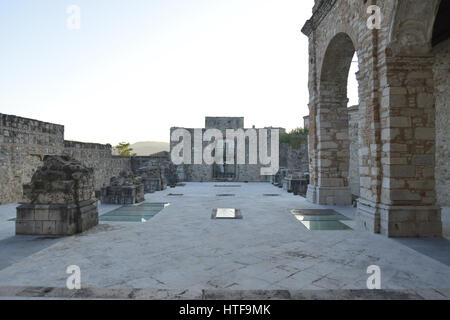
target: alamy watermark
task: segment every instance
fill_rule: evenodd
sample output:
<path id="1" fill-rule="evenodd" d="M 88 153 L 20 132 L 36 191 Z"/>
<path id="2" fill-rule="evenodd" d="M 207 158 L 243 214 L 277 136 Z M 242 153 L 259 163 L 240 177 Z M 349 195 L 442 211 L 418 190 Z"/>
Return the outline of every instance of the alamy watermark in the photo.
<path id="1" fill-rule="evenodd" d="M 381 29 L 381 24 L 382 18 L 381 9 L 379 6 L 375 5 L 371 5 L 367 7 L 366 13 L 370 15 L 367 21 L 367 26 L 370 30 L 377 29 L 377 30 Z"/>
<path id="2" fill-rule="evenodd" d="M 67 267 L 66 272 L 66 273 L 71 275 L 66 279 L 66 285 L 69 290 L 77 290 L 81 289 L 81 270 L 79 266 L 75 265 L 71 265 Z"/>
<path id="3" fill-rule="evenodd" d="M 381 289 L 381 268 L 376 265 L 372 265 L 367 268 L 367 274 L 371 274 L 367 280 L 366 284 L 368 289 L 374 290 L 375 289 Z"/>
<path id="4" fill-rule="evenodd" d="M 77 30 L 81 29 L 81 9 L 79 6 L 75 5 L 71 5 L 66 8 L 66 12 L 68 16 L 66 21 L 66 25 L 69 30 Z"/>
<path id="5" fill-rule="evenodd" d="M 225 137 L 220 129 L 193 129 L 193 138 L 190 130 L 180 128 L 174 130 L 171 135 L 171 143 L 178 143 L 172 148 L 171 157 L 172 161 L 175 165 L 190 164 L 222 165 L 227 164 L 248 165 L 261 165 L 260 175 L 273 175 L 277 173 L 279 169 L 279 129 L 226 129 Z M 205 146 L 204 142 L 209 143 Z"/>

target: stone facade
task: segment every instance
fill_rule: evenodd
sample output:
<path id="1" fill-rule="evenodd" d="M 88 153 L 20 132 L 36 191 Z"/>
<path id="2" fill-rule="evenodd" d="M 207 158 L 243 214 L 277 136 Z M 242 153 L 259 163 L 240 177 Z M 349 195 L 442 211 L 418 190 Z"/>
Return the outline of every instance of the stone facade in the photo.
<path id="1" fill-rule="evenodd" d="M 349 179 L 350 155 L 347 87 L 347 79 L 353 55 L 357 52 L 359 67 L 357 77 L 359 84 L 359 155 L 360 195 L 357 218 L 359 225 L 364 229 L 389 236 L 440 236 L 442 232 L 440 213 L 436 198 L 436 188 L 435 177 L 435 163 L 438 127 L 435 120 L 438 112 L 443 109 L 444 99 L 435 96 L 435 91 L 448 92 L 448 79 L 445 75 L 446 70 L 436 63 L 436 53 L 432 53 L 432 39 L 436 30 L 434 22 L 441 2 L 437 0 L 353 1 L 320 0 L 315 2 L 312 18 L 306 23 L 302 30 L 309 38 L 310 69 L 309 73 L 310 111 L 310 129 L 309 144 L 311 183 L 308 189 L 308 200 L 319 204 L 346 205 L 351 203 L 351 191 Z M 369 5 L 377 5 L 381 10 L 381 29 L 370 29 L 367 22 L 370 16 L 367 11 Z M 439 53 L 444 57 L 447 44 L 443 43 Z M 436 77 L 441 87 L 436 89 Z M 441 184 L 448 185 L 448 179 Z M 438 68 L 442 74 L 436 74 Z"/>
<path id="2" fill-rule="evenodd" d="M 179 177 L 182 176 L 184 181 L 192 181 L 196 182 L 209 181 L 217 181 L 222 180 L 226 181 L 257 182 L 270 181 L 270 176 L 261 175 L 262 164 L 228 164 L 224 168 L 219 165 L 209 165 L 203 162 L 203 164 L 188 164 L 180 165 L 178 169 Z M 227 129 L 239 129 L 248 130 L 244 128 L 244 118 L 240 117 L 205 117 L 205 128 L 200 129 L 203 133 L 208 129 L 216 129 L 220 130 L 225 138 L 225 133 Z M 174 130 L 181 129 L 187 130 L 191 134 L 192 158 L 191 163 L 194 163 L 194 142 L 195 136 L 193 128 L 183 128 L 173 127 L 171 130 L 171 137 Z M 248 139 L 246 139 L 246 158 L 248 161 L 249 155 L 249 146 Z M 171 141 L 171 151 L 178 142 Z M 203 149 L 211 143 L 203 141 Z M 268 147 L 270 151 L 270 135 L 268 135 Z M 276 129 L 281 129 L 280 133 L 285 131 L 281 128 Z M 259 145 L 259 136 L 257 142 Z"/>
<path id="3" fill-rule="evenodd" d="M 98 224 L 98 217 L 97 202 L 94 196 L 94 179 L 93 170 L 66 156 L 45 156 L 43 165 L 37 169 L 32 178 L 30 183 L 23 186 L 25 203 L 17 208 L 16 234 L 21 235 L 71 235 L 83 232 Z"/>

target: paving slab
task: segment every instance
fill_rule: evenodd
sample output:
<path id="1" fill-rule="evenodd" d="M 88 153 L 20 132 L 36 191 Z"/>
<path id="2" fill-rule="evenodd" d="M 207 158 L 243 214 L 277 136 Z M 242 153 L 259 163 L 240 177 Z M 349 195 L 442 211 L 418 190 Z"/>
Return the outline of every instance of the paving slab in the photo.
<path id="1" fill-rule="evenodd" d="M 351 207 L 319 206 L 307 202 L 304 198 L 283 192 L 268 183 L 232 183 L 235 197 L 216 197 L 217 191 L 213 183 L 186 183 L 185 186 L 146 195 L 147 202 L 170 202 L 169 206 L 146 222 L 105 222 L 83 234 L 51 241 L 47 239 L 41 247 L 34 245 L 31 237 L 19 238 L 14 235 L 14 223 L 6 219 L 14 216 L 15 205 L 0 206 L 0 287 L 64 288 L 68 275 L 65 270 L 71 265 L 78 265 L 81 270 L 81 280 L 83 288 L 118 289 L 122 297 L 131 287 L 158 293 L 154 297 L 164 296 L 170 292 L 210 292 L 207 290 L 260 290 L 264 295 L 271 291 L 278 292 L 305 290 L 365 290 L 368 266 L 377 265 L 381 268 L 381 289 L 386 290 L 436 290 L 423 293 L 429 297 L 436 297 L 450 288 L 450 267 L 438 250 L 448 250 L 448 242 L 430 243 L 428 249 L 354 229 L 354 220 L 347 221 L 352 230 L 309 230 L 290 213 L 294 209 L 332 209 L 353 220 L 357 209 Z M 244 216 L 242 220 L 211 220 L 211 213 L 214 208 L 239 208 Z M 115 209 L 119 206 L 99 206 L 102 215 Z M 169 193 L 183 193 L 183 197 L 170 197 Z M 135 296 L 146 296 L 142 291 L 133 291 Z M 268 197 L 263 194 L 281 193 L 276 197 Z"/>

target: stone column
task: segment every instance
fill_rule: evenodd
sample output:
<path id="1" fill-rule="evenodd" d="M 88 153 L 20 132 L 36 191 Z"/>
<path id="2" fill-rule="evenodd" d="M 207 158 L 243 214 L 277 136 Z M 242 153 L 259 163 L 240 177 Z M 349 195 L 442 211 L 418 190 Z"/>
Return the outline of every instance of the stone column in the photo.
<path id="1" fill-rule="evenodd" d="M 358 202 L 358 220 L 360 225 L 369 230 L 391 237 L 426 237 L 441 236 L 442 232 L 440 209 L 436 204 L 435 183 L 434 175 L 435 165 L 435 104 L 432 66 L 433 68 L 433 57 L 387 57 L 385 65 L 381 69 L 381 103 L 380 116 L 381 146 L 380 159 L 371 159 L 375 161 L 381 161 L 381 172 L 373 172 L 382 176 L 382 184 L 376 199 L 366 198 Z M 367 183 L 361 179 L 362 185 Z"/>
<path id="2" fill-rule="evenodd" d="M 320 97 L 317 106 L 317 113 L 315 121 L 315 127 L 317 143 L 316 150 L 316 178 L 315 185 L 309 186 L 309 195 L 315 194 L 315 199 L 310 199 L 315 203 L 325 205 L 350 205 L 352 200 L 351 194 L 351 190 L 348 183 L 349 169 L 349 154 L 348 117 L 346 88 L 342 88 L 342 84 L 333 82 L 329 83 L 321 80 L 320 93 Z"/>

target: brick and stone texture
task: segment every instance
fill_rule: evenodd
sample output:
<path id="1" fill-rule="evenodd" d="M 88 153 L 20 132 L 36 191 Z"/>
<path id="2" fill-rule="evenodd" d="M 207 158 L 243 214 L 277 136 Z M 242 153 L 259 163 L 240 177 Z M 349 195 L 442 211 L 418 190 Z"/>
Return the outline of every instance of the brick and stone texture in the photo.
<path id="1" fill-rule="evenodd" d="M 108 184 L 111 177 L 118 175 L 123 170 L 131 170 L 131 157 L 112 156 L 112 146 L 108 145 L 70 141 L 64 141 L 64 126 L 10 115 L 0 114 L 0 203 L 9 203 L 18 202 L 23 200 L 22 186 L 31 181 L 32 176 L 38 167 L 43 165 L 43 160 L 46 155 L 67 155 L 79 161 L 84 165 L 94 169 L 94 185 L 97 191 L 104 185 Z"/>
<path id="2" fill-rule="evenodd" d="M 119 173 L 119 175 L 111 178 L 109 186 L 106 186 L 101 189 L 101 202 L 105 204 L 113 204 L 130 205 L 138 203 L 145 201 L 144 194 L 144 186 L 142 182 L 142 178 L 134 174 L 133 172 L 124 170 Z"/>
<path id="3" fill-rule="evenodd" d="M 438 68 L 431 44 L 434 23 L 440 0 L 354 1 L 319 0 L 315 2 L 312 18 L 307 22 L 302 30 L 309 38 L 310 69 L 309 73 L 310 111 L 310 131 L 309 144 L 311 183 L 308 189 L 308 200 L 319 204 L 346 205 L 351 203 L 351 191 L 349 178 L 350 152 L 347 88 L 347 79 L 353 55 L 357 52 L 359 68 L 357 75 L 359 86 L 359 122 L 358 126 L 360 191 L 357 219 L 359 226 L 372 232 L 394 237 L 399 236 L 440 236 L 442 232 L 440 209 L 437 205 L 435 175 L 435 156 L 440 162 L 440 151 L 436 152 L 437 139 L 436 110 L 443 108 L 444 100 L 436 95 L 436 80 L 442 79 L 440 92 L 449 91 L 443 77 L 435 73 Z M 379 6 L 382 14 L 381 29 L 371 29 L 367 28 L 367 8 L 370 4 Z"/>
<path id="4" fill-rule="evenodd" d="M 22 191 L 22 187 L 25 183 L 29 183 L 35 171 L 42 163 L 44 155 L 61 154 L 63 149 L 64 130 L 63 126 L 15 116 L 11 115 L 0 114 L 0 203 L 8 203 L 20 201 L 23 197 Z"/>
<path id="5" fill-rule="evenodd" d="M 94 169 L 94 178 L 96 190 L 100 190 L 103 186 L 108 185 L 111 177 L 116 176 L 122 171 L 131 169 L 131 157 L 125 156 L 112 156 L 112 146 L 108 144 L 85 143 L 74 141 L 65 141 L 64 143 L 64 149 L 63 153 L 72 157 L 82 162 L 86 166 Z"/>
<path id="6" fill-rule="evenodd" d="M 98 217 L 97 202 L 94 195 L 94 184 L 93 169 L 85 167 L 79 162 L 67 156 L 45 156 L 43 165 L 36 170 L 30 183 L 23 186 L 25 203 L 17 207 L 16 234 L 21 235 L 62 235 L 67 236 L 86 231 L 98 224 Z"/>
<path id="7" fill-rule="evenodd" d="M 165 186 L 163 177 L 163 173 L 162 168 L 158 165 L 153 165 L 144 167 L 137 169 L 136 173 L 142 178 L 142 183 L 144 186 L 144 192 L 147 193 L 155 193 L 153 192 L 164 190 L 166 186 Z"/>
<path id="8" fill-rule="evenodd" d="M 165 151 L 148 156 L 137 156 L 131 158 L 131 170 L 136 174 L 142 177 L 146 192 L 152 192 L 156 191 L 163 190 L 168 186 L 172 187 L 176 186 L 178 181 L 177 168 L 170 159 L 170 153 Z M 146 187 L 146 178 L 155 179 L 153 178 L 160 179 L 160 188 L 154 191 L 152 185 L 155 186 L 156 181 L 147 180 L 148 183 Z M 149 168 L 157 168 L 160 172 L 159 176 L 151 173 L 149 177 L 145 171 Z"/>

